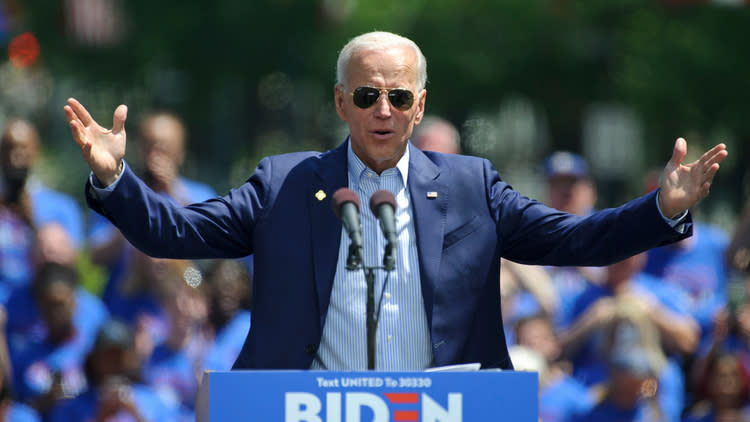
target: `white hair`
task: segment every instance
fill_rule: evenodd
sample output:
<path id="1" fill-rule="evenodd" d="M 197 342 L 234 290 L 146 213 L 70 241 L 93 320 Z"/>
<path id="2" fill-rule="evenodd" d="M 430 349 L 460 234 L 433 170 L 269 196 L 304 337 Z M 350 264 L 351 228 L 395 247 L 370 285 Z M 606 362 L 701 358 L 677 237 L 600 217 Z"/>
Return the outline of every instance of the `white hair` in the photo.
<path id="1" fill-rule="evenodd" d="M 418 91 L 424 89 L 427 81 L 426 60 L 419 47 L 411 40 L 405 37 L 389 32 L 376 31 L 363 34 L 351 39 L 342 49 L 339 54 L 337 62 L 337 84 L 342 85 L 346 85 L 346 71 L 352 57 L 357 53 L 367 50 L 377 50 L 398 47 L 408 47 L 413 49 L 417 56 L 417 79 L 416 83 Z"/>

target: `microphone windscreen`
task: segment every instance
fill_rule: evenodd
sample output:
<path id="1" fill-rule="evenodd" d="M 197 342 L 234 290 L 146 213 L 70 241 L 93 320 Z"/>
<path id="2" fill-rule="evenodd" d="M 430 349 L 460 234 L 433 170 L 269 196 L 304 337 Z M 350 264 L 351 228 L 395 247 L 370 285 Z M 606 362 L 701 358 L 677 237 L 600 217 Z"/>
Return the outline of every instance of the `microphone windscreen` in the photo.
<path id="1" fill-rule="evenodd" d="M 341 208 L 344 203 L 350 202 L 354 204 L 359 212 L 360 207 L 360 203 L 359 198 L 355 192 L 348 188 L 342 187 L 337 190 L 334 194 L 332 198 L 332 207 L 334 212 L 338 218 L 341 218 Z"/>
<path id="2" fill-rule="evenodd" d="M 387 190 L 379 190 L 374 192 L 370 199 L 370 208 L 375 216 L 380 219 L 379 210 L 380 206 L 387 203 L 391 205 L 394 211 L 397 209 L 395 195 L 394 197 L 393 193 Z"/>

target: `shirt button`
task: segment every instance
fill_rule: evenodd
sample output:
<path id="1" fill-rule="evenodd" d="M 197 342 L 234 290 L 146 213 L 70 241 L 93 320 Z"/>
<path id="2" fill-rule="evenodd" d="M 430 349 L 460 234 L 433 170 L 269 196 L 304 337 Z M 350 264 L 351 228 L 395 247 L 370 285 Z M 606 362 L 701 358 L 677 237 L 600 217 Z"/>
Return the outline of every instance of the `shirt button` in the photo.
<path id="1" fill-rule="evenodd" d="M 385 294 L 385 298 L 387 299 L 391 299 L 392 295 L 390 293 L 386 292 Z"/>
<path id="2" fill-rule="evenodd" d="M 392 335 L 388 335 L 387 338 L 388 342 L 392 342 L 393 338 L 393 336 Z"/>

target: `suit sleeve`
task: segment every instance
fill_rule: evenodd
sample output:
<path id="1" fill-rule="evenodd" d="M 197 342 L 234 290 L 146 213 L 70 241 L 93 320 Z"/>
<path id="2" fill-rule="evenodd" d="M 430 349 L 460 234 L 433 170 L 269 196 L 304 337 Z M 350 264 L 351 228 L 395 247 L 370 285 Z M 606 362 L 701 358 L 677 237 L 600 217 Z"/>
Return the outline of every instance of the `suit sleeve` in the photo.
<path id="1" fill-rule="evenodd" d="M 176 204 L 166 197 L 155 193 L 127 167 L 118 184 L 110 194 L 103 199 L 97 199 L 88 180 L 86 187 L 86 197 L 89 207 L 109 219 L 136 248 L 153 257 L 184 259 L 229 258 L 241 257 L 253 253 L 253 235 L 255 224 L 262 217 L 270 190 L 271 159 L 263 159 L 249 180 L 238 188 L 230 191 L 228 195 L 183 207 Z"/>
<path id="2" fill-rule="evenodd" d="M 692 234 L 692 222 L 690 214 L 685 218 L 686 229 L 683 234 L 671 227 L 662 217 L 657 207 L 654 192 L 633 200 L 619 207 L 601 210 L 584 217 L 561 212 L 520 194 L 503 181 L 489 163 L 485 162 L 485 180 L 487 184 L 489 206 L 497 225 L 498 238 L 503 257 L 521 263 L 541 265 L 576 266 L 600 266 L 614 263 L 651 248 L 678 241 Z"/>

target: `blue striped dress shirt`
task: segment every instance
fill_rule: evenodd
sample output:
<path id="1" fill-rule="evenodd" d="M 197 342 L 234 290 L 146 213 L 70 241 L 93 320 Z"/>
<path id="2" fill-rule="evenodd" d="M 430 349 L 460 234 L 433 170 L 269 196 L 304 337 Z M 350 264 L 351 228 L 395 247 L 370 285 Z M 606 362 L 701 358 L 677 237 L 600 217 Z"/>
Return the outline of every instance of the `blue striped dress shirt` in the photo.
<path id="1" fill-rule="evenodd" d="M 395 167 L 384 171 L 379 175 L 367 167 L 353 152 L 349 143 L 348 152 L 348 177 L 349 187 L 356 192 L 362 205 L 360 211 L 363 235 L 363 253 L 364 265 L 370 267 L 381 266 L 386 241 L 381 231 L 377 220 L 369 208 L 369 199 L 377 189 L 386 189 L 393 193 L 397 200 L 396 220 L 398 241 L 396 261 L 396 269 L 389 274 L 387 284 L 385 270 L 375 270 L 375 304 L 382 300 L 376 334 L 376 370 L 403 371 L 423 370 L 431 365 L 432 355 L 427 318 L 421 288 L 414 224 L 407 183 L 409 160 L 408 148 Z M 310 369 L 349 370 L 367 370 L 366 296 L 366 283 L 363 271 L 347 271 L 346 262 L 350 241 L 342 227 L 341 241 L 330 301 L 318 354 Z"/>

